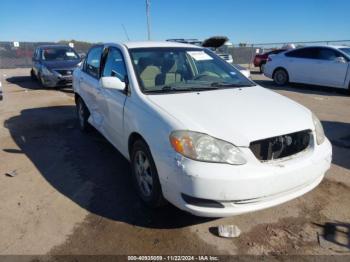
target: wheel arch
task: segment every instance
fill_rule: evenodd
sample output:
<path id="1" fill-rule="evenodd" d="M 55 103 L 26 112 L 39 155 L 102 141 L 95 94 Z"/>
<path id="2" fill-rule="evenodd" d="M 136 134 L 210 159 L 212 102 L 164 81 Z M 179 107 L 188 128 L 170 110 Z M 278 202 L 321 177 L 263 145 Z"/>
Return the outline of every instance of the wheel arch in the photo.
<path id="1" fill-rule="evenodd" d="M 282 66 L 279 66 L 275 68 L 272 75 L 272 78 L 274 78 L 276 71 L 281 69 L 285 71 L 287 74 L 289 80 L 289 74 L 286 68 Z"/>
<path id="2" fill-rule="evenodd" d="M 132 132 L 129 136 L 128 141 L 128 150 L 130 161 L 131 159 L 132 147 L 134 143 L 138 140 L 142 140 L 147 146 L 149 149 L 149 146 L 145 139 L 144 138 L 140 133 L 136 132 Z"/>

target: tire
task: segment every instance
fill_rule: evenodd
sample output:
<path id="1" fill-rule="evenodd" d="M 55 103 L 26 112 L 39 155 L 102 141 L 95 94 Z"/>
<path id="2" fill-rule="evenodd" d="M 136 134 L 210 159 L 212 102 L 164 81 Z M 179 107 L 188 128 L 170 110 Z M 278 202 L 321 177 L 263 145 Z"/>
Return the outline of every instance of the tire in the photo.
<path id="1" fill-rule="evenodd" d="M 90 113 L 83 100 L 81 99 L 83 98 L 78 97 L 77 100 L 76 105 L 78 122 L 80 130 L 85 133 L 89 131 L 90 131 L 90 124 L 88 123 L 88 119 L 90 115 Z"/>
<path id="2" fill-rule="evenodd" d="M 142 140 L 137 140 L 133 145 L 131 153 L 131 165 L 133 180 L 137 191 L 139 196 L 144 203 L 151 208 L 155 208 L 163 206 L 165 204 L 165 200 L 163 196 L 157 170 L 152 156 L 150 151 L 146 143 Z"/>
<path id="3" fill-rule="evenodd" d="M 289 81 L 289 77 L 287 71 L 285 69 L 279 68 L 281 69 L 278 69 L 274 72 L 273 77 L 274 82 L 279 86 L 283 86 L 287 84 Z"/>
<path id="4" fill-rule="evenodd" d="M 265 64 L 266 63 L 260 65 L 260 73 L 263 74 L 264 72 Z"/>
<path id="5" fill-rule="evenodd" d="M 33 69 L 31 69 L 30 73 L 31 79 L 32 81 L 36 81 L 37 79 L 36 75 L 35 74 Z"/>

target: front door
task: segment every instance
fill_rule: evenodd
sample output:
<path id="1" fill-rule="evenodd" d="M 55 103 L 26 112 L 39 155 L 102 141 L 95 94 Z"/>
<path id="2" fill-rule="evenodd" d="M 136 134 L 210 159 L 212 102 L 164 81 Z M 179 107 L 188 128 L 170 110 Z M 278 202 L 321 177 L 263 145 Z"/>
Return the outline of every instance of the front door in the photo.
<path id="1" fill-rule="evenodd" d="M 102 87 L 101 92 L 103 101 L 99 101 L 101 112 L 104 117 L 103 128 L 107 137 L 118 149 L 122 149 L 124 138 L 124 105 L 127 98 L 126 92 L 121 91 L 113 89 L 103 88 Z M 120 50 L 116 47 L 109 47 L 108 52 L 104 58 L 103 67 L 101 77 L 105 77 L 110 76 L 119 78 L 123 82 L 127 81 L 127 74 L 123 56 Z"/>

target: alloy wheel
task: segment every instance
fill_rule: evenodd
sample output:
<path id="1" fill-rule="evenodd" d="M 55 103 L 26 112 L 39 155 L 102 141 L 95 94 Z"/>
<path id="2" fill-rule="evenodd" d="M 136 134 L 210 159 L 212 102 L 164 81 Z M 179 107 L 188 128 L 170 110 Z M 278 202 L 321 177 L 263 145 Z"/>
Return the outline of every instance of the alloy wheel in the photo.
<path id="1" fill-rule="evenodd" d="M 134 166 L 137 182 L 139 188 L 141 192 L 145 197 L 149 197 L 152 195 L 153 185 L 153 178 L 152 171 L 150 163 L 150 161 L 147 156 L 143 151 L 137 151 L 135 155 Z"/>

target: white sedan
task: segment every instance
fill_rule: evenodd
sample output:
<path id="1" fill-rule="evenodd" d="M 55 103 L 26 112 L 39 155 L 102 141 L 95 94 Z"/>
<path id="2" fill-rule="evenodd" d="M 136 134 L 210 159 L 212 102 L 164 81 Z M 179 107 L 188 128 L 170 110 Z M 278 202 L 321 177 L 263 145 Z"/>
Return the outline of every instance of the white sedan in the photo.
<path id="1" fill-rule="evenodd" d="M 179 208 L 199 216 L 217 217 L 228 216 L 259 210 L 277 205 L 300 196 L 316 187 L 322 180 L 331 163 L 332 149 L 318 118 L 308 109 L 287 98 L 259 86 L 244 76 L 236 69 L 206 49 L 186 44 L 166 42 L 129 42 L 131 43 L 98 45 L 91 48 L 82 66 L 74 71 L 73 81 L 79 124 L 82 131 L 87 131 L 91 125 L 104 135 L 131 163 L 132 176 L 139 196 L 148 206 L 157 207 L 167 200 Z"/>
<path id="2" fill-rule="evenodd" d="M 350 90 L 350 47 L 344 46 L 312 46 L 297 49 L 269 57 L 266 65 L 264 71 L 265 76 L 272 78 L 277 85 L 284 85 L 290 82 L 326 86 Z"/>

